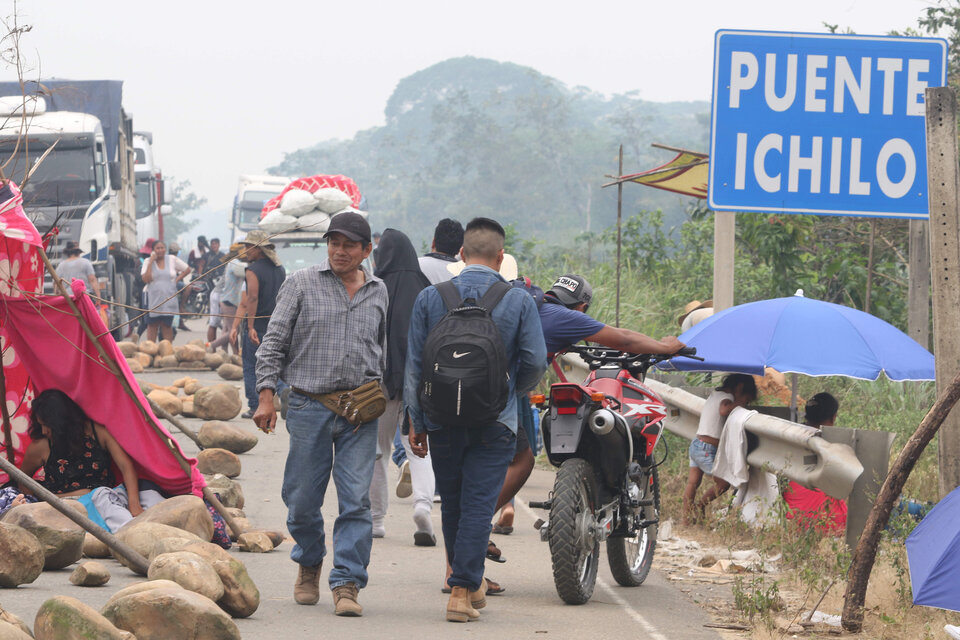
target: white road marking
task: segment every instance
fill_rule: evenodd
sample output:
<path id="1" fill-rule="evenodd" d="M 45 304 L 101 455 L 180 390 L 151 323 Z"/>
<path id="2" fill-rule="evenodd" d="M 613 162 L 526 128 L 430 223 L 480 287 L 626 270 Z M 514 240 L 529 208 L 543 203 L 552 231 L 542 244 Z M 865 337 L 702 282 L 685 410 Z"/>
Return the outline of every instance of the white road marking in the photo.
<path id="1" fill-rule="evenodd" d="M 597 582 L 614 602 L 623 608 L 629 617 L 630 617 L 643 628 L 652 640 L 668 640 L 668 638 L 658 631 L 656 627 L 651 623 L 630 604 L 616 593 L 614 589 L 598 576 Z M 541 517 L 528 506 L 525 501 L 518 496 L 515 501 L 524 511 L 528 515 L 535 521 Z"/>

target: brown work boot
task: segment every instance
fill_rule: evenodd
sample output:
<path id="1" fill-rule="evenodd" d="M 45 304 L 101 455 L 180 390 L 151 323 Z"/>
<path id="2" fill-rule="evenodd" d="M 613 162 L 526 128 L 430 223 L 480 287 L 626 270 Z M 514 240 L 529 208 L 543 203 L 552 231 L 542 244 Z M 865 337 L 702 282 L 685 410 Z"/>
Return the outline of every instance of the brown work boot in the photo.
<path id="1" fill-rule="evenodd" d="M 479 619 L 480 614 L 470 603 L 468 591 L 465 587 L 452 587 L 451 595 L 448 601 L 446 613 L 446 620 L 454 622 L 466 622 Z"/>
<path id="2" fill-rule="evenodd" d="M 482 578 L 480 587 L 476 590 L 468 592 L 468 598 L 471 606 L 477 610 L 484 608 L 486 605 L 486 600 L 485 596 L 487 588 L 487 582 L 485 578 Z"/>
<path id="3" fill-rule="evenodd" d="M 294 589 L 294 599 L 298 604 L 307 605 L 315 605 L 319 599 L 319 582 L 321 565 L 311 566 L 299 565 L 299 571 L 296 583 Z"/>
<path id="4" fill-rule="evenodd" d="M 339 616 L 356 617 L 362 616 L 362 608 L 357 601 L 358 595 L 358 587 L 353 583 L 347 583 L 331 589 L 335 606 L 335 614 Z"/>

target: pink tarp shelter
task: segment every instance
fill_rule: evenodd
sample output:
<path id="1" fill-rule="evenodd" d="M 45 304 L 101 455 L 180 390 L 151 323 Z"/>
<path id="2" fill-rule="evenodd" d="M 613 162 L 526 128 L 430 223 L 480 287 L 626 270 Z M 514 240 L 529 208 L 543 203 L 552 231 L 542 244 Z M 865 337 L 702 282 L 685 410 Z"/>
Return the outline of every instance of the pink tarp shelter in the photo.
<path id="1" fill-rule="evenodd" d="M 34 227 L 25 217 L 18 196 L 0 205 L 0 250 L 10 246 L 5 259 L 0 259 L 0 329 L 3 339 L 3 364 L 5 372 L 11 369 L 25 372 L 26 378 L 7 378 L 8 407 L 10 397 L 20 398 L 13 421 L 14 445 L 18 463 L 28 443 L 26 412 L 35 393 L 50 388 L 59 388 L 76 400 L 93 420 L 104 425 L 133 459 L 140 477 L 153 482 L 171 494 L 192 493 L 201 497 L 205 481 L 196 466 L 196 459 L 184 457 L 190 465 L 191 477 L 187 477 L 174 455 L 137 407 L 139 402 L 182 456 L 179 445 L 152 412 L 118 347 L 79 280 L 73 281 L 72 296 L 79 310 L 107 354 L 114 360 L 136 395 L 136 403 L 103 361 L 68 304 L 61 296 L 44 296 L 38 292 L 43 285 L 25 287 L 19 272 L 21 265 L 28 264 L 34 279 L 42 283 L 38 254 L 39 235 L 21 232 L 24 224 Z"/>

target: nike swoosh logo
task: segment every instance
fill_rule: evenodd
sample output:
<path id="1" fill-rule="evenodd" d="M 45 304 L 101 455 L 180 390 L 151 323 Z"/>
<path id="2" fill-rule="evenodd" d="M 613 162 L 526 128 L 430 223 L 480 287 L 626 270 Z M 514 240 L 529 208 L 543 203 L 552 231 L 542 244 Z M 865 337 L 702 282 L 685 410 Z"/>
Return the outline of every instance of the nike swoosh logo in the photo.
<path id="1" fill-rule="evenodd" d="M 465 352 L 461 353 L 454 351 L 456 352 L 453 352 L 452 356 L 454 359 L 458 359 L 469 354 L 470 352 Z"/>

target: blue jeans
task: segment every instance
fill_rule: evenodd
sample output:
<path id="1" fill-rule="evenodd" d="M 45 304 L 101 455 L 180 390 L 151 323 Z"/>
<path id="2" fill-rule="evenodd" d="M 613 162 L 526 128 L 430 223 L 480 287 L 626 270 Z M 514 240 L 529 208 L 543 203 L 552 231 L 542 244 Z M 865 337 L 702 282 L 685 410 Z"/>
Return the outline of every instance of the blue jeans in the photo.
<path id="1" fill-rule="evenodd" d="M 242 351 L 241 355 L 242 363 L 244 386 L 244 393 L 247 399 L 248 405 L 251 412 L 255 412 L 259 405 L 259 395 L 256 389 L 256 353 L 259 345 L 254 345 L 250 339 L 248 331 L 241 331 L 242 337 L 240 341 Z M 287 385 L 283 380 L 278 380 L 277 383 L 276 395 L 279 395 Z M 258 339 L 262 341 L 264 333 L 258 332 Z"/>
<path id="2" fill-rule="evenodd" d="M 515 453 L 516 435 L 500 422 L 485 427 L 473 428 L 444 428 L 428 431 L 429 445 L 438 493 L 441 497 L 442 528 L 447 556 L 453 569 L 448 584 L 475 590 L 480 587 L 484 572 L 484 564 L 496 502 L 503 484 L 507 468 Z"/>
<path id="3" fill-rule="evenodd" d="M 391 455 L 392 459 L 396 466 L 400 467 L 406 459 L 406 452 L 404 448 L 402 439 L 406 437 L 402 433 L 400 427 L 398 426 L 395 433 L 393 445 L 394 445 L 393 451 Z"/>
<path id="4" fill-rule="evenodd" d="M 291 391 L 286 425 L 290 440 L 282 487 L 282 498 L 288 509 L 287 527 L 295 542 L 290 558 L 304 566 L 318 566 L 326 554 L 324 521 L 321 509 L 331 473 L 336 487 L 339 510 L 333 529 L 333 545 L 334 565 L 329 574 L 330 589 L 348 583 L 355 583 L 359 589 L 365 587 L 372 543 L 372 520 L 370 508 L 369 492 L 374 466 L 377 438 L 377 420 L 367 422 L 356 428 L 315 400 Z"/>

